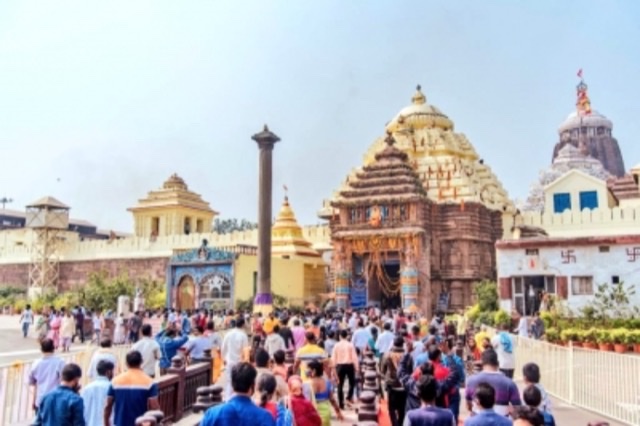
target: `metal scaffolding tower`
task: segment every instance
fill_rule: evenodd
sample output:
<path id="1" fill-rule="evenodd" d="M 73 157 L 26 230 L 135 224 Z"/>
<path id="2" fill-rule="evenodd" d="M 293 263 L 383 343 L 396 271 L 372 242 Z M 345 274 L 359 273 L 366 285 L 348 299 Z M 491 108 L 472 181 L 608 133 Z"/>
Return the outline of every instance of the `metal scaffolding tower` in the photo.
<path id="1" fill-rule="evenodd" d="M 58 291 L 59 265 L 59 247 L 61 239 L 61 232 L 67 231 L 69 222 L 69 207 L 52 197 L 45 197 L 27 206 L 26 227 L 33 230 L 35 237 L 32 242 L 31 251 L 31 262 L 29 272 L 29 285 L 31 290 L 50 291 Z"/>

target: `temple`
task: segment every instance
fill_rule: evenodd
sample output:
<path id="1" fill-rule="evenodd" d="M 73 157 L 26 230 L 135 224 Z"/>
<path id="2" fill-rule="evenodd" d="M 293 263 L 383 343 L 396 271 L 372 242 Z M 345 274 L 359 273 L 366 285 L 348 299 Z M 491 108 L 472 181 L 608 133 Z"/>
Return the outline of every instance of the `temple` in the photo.
<path id="1" fill-rule="evenodd" d="M 612 135 L 612 122 L 602 114 L 591 108 L 591 103 L 588 93 L 588 87 L 580 75 L 580 81 L 576 88 L 576 110 L 570 114 L 560 126 L 558 130 L 560 139 L 553 149 L 552 161 L 556 160 L 564 146 L 571 145 L 580 149 L 584 154 L 599 160 L 607 171 L 613 176 L 622 177 L 626 172 L 622 155 L 617 141 Z"/>
<path id="2" fill-rule="evenodd" d="M 332 265 L 337 303 L 341 307 L 358 307 L 376 305 L 386 308 L 401 307 L 420 310 L 429 314 L 435 309 L 444 310 L 458 309 L 470 304 L 473 297 L 473 284 L 484 279 L 494 279 L 496 262 L 493 245 L 502 234 L 502 216 L 515 210 L 502 185 L 463 135 L 455 132 L 453 122 L 437 108 L 427 103 L 419 85 L 410 105 L 402 109 L 386 127 L 387 135 L 376 140 L 365 156 L 364 165 L 361 169 L 352 171 L 334 197 L 320 212 L 320 216 L 329 220 L 334 251 Z"/>

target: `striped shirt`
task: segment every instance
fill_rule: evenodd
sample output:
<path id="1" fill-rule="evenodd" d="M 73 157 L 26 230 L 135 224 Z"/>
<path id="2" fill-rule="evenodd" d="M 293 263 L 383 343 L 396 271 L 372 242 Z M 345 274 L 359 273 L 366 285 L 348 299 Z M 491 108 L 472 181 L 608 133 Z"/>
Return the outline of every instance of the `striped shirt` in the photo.
<path id="1" fill-rule="evenodd" d="M 142 416 L 148 409 L 148 401 L 149 399 L 158 397 L 158 387 L 156 383 L 140 369 L 131 369 L 117 376 L 113 379 L 107 395 L 113 398 L 115 406 L 114 425 L 119 426 L 134 425 L 136 418 Z"/>

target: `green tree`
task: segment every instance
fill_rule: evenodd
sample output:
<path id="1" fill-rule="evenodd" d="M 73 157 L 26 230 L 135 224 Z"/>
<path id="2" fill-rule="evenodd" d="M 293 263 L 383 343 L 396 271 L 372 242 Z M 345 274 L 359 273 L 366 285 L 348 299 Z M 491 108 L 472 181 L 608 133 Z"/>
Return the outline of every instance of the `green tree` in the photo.
<path id="1" fill-rule="evenodd" d="M 485 280 L 480 282 L 476 283 L 474 291 L 475 291 L 476 299 L 479 306 L 480 312 L 493 312 L 499 310 L 499 301 L 498 296 L 497 285 L 494 281 Z"/>
<path id="2" fill-rule="evenodd" d="M 230 233 L 236 231 L 242 231 L 256 229 L 258 224 L 244 219 L 239 220 L 236 218 L 225 219 L 215 218 L 213 226 L 213 232 L 220 234 L 225 234 Z"/>

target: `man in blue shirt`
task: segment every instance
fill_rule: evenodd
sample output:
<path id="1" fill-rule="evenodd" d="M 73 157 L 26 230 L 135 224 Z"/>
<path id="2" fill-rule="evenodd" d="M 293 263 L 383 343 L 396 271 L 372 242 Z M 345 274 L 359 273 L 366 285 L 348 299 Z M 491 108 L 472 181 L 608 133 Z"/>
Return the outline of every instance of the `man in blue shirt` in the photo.
<path id="1" fill-rule="evenodd" d="M 160 347 L 161 357 L 159 365 L 162 372 L 171 366 L 171 359 L 176 355 L 178 351 L 188 340 L 188 335 L 183 335 L 178 337 L 174 326 L 170 325 L 166 330 L 162 331 L 156 335 L 156 339 Z"/>
<path id="2" fill-rule="evenodd" d="M 486 382 L 481 382 L 476 388 L 474 395 L 474 403 L 477 409 L 475 414 L 465 420 L 464 426 L 483 426 L 487 425 L 498 426 L 512 426 L 512 421 L 508 418 L 495 412 L 493 408 L 496 396 L 495 391 L 491 385 Z"/>
<path id="3" fill-rule="evenodd" d="M 200 424 L 202 426 L 275 426 L 275 422 L 271 414 L 266 410 L 254 404 L 251 397 L 255 389 L 255 383 L 257 375 L 257 370 L 249 363 L 242 362 L 233 366 L 231 373 L 231 379 L 234 396 L 227 402 L 208 409 L 203 419 Z"/>
<path id="4" fill-rule="evenodd" d="M 111 361 L 105 360 L 100 360 L 97 365 L 97 378 L 83 389 L 81 394 L 84 404 L 84 414 L 86 425 L 102 425 L 104 416 L 104 409 L 106 402 L 110 385 L 110 382 L 113 377 L 115 366 Z"/>
<path id="5" fill-rule="evenodd" d="M 61 379 L 61 384 L 54 390 L 46 394 L 41 401 L 33 426 L 57 426 L 61 425 L 76 426 L 85 426 L 83 399 L 77 394 L 80 387 L 79 381 L 82 375 L 81 368 L 77 365 L 72 363 L 67 365 L 62 369 Z"/>

